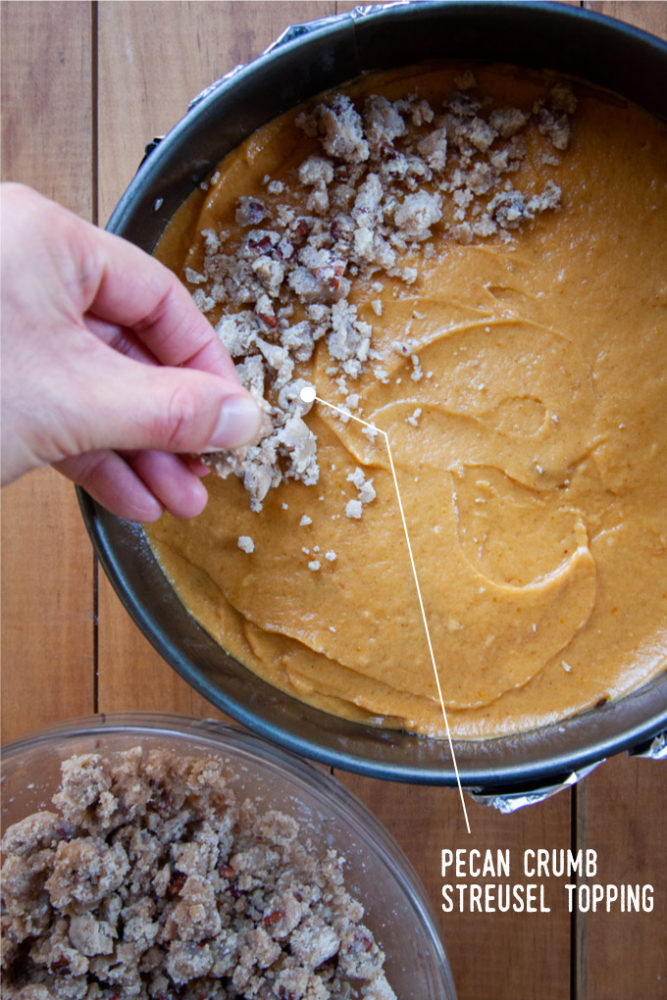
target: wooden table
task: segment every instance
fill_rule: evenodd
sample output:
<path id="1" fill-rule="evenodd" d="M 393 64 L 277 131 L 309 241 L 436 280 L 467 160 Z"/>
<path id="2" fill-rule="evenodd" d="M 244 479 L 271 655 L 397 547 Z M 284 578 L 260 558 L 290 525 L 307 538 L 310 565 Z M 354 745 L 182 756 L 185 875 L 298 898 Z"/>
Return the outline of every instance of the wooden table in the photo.
<path id="1" fill-rule="evenodd" d="M 526 848 L 593 848 L 598 850 L 600 883 L 653 883 L 658 897 L 652 914 L 599 913 L 570 915 L 565 905 L 553 905 L 550 914 L 439 914 L 460 1000 L 530 1000 L 650 1000 L 667 997 L 665 849 L 665 767 L 659 763 L 620 756 L 598 769 L 577 788 L 509 817 L 469 802 L 472 837 L 467 838 L 456 790 L 396 785 L 339 773 L 337 777 L 361 797 L 393 833 L 419 872 L 437 912 L 440 908 L 440 850 L 450 847 L 509 848 L 517 859 Z M 286 25 L 337 12 L 353 5 L 326 0 L 233 3 L 9 2 L 2 8 L 3 177 L 25 181 L 89 219 L 103 224 L 135 171 L 147 140 L 164 132 L 182 115 L 189 99 L 231 67 L 258 54 Z M 126 614 L 96 564 L 71 485 L 50 470 L 40 470 L 3 491 L 2 550 L 3 741 L 72 716 L 124 710 L 167 711 L 212 716 L 217 713 L 162 662 Z M 584 5 L 667 37 L 667 4 L 650 2 L 588 2 Z"/>

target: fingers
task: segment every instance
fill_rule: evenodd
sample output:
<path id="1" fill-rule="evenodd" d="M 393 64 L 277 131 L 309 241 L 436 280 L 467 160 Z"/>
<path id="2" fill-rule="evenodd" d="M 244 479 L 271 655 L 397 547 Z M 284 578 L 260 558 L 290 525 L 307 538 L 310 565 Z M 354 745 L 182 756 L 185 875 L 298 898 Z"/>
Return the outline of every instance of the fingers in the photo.
<path id="1" fill-rule="evenodd" d="M 142 521 L 155 520 L 166 506 L 179 516 L 194 516 L 206 503 L 206 492 L 200 480 L 207 470 L 198 460 L 183 456 L 243 445 L 257 439 L 263 419 L 258 404 L 242 386 L 232 362 L 214 330 L 175 276 L 155 259 L 123 239 L 98 229 L 29 189 L 19 186 L 2 187 L 3 227 L 11 237 L 11 245 L 3 255 L 3 279 L 12 296 L 3 296 L 3 321 L 7 344 L 3 344 L 3 416 L 11 432 L 8 462 L 3 452 L 3 474 L 12 478 L 41 464 L 54 463 L 112 511 Z"/>
<path id="2" fill-rule="evenodd" d="M 60 459 L 69 454 L 106 449 L 124 451 L 157 450 L 178 453 L 198 453 L 243 445 L 257 439 L 261 424 L 261 412 L 254 399 L 238 382 L 197 370 L 141 364 L 101 345 L 78 360 L 78 368 L 68 370 L 68 397 L 64 404 L 62 450 L 55 458 Z"/>
<path id="3" fill-rule="evenodd" d="M 129 465 L 120 455 L 110 451 L 94 451 L 68 458 L 53 465 L 56 469 L 86 490 L 93 498 L 114 514 L 125 519 L 147 523 L 157 520 L 163 512 L 163 506 Z"/>
<path id="4" fill-rule="evenodd" d="M 178 518 L 192 518 L 202 513 L 209 495 L 199 478 L 201 474 L 195 463 L 193 472 L 188 462 L 174 455 L 157 452 L 144 452 L 121 455 L 111 451 L 96 451 L 66 459 L 54 465 L 58 470 L 83 488 L 98 502 L 114 514 L 128 520 L 149 523 L 158 519 L 165 509 Z"/>
<path id="5" fill-rule="evenodd" d="M 85 326 L 102 342 L 112 349 L 126 357 L 149 364 L 155 365 L 159 363 L 155 357 L 141 342 L 132 331 L 122 328 L 117 325 L 100 319 L 89 314 L 84 317 Z"/>
<path id="6" fill-rule="evenodd" d="M 189 293 L 172 272 L 156 259 L 122 238 L 99 229 L 23 185 L 5 184 L 1 186 L 3 212 L 3 229 L 16 238 L 7 262 L 10 267 L 15 256 L 21 284 L 30 286 L 21 306 L 43 316 L 46 305 L 57 307 L 62 317 L 73 321 L 89 313 L 101 321 L 133 332 L 158 362 L 166 365 L 191 367 L 233 380 L 237 378 L 233 364 L 211 325 L 195 305 Z"/>
<path id="7" fill-rule="evenodd" d="M 98 256 L 101 268 L 98 283 L 88 307 L 92 313 L 104 320 L 132 330 L 158 361 L 165 365 L 190 367 L 232 379 L 237 378 L 233 364 L 211 325 L 195 305 L 189 293 L 171 272 L 159 262 L 120 237 L 92 229 L 99 242 Z"/>
<path id="8" fill-rule="evenodd" d="M 202 479 L 210 474 L 211 468 L 207 465 L 199 458 L 193 455 L 180 455 L 179 458 L 189 471 L 199 479 Z"/>
<path id="9" fill-rule="evenodd" d="M 181 518 L 192 518 L 201 513 L 206 505 L 208 498 L 208 493 L 199 476 L 189 470 L 187 463 L 177 456 L 163 452 L 151 451 L 144 451 L 138 453 L 128 461 L 132 469 L 163 507 L 175 516 Z"/>

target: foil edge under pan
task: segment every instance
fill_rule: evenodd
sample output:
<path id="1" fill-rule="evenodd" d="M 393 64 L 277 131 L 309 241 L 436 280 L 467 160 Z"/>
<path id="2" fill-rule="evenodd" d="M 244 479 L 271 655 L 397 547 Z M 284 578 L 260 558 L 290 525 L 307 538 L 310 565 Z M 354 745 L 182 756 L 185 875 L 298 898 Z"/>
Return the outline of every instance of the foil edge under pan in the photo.
<path id="1" fill-rule="evenodd" d="M 115 209 L 107 228 L 152 251 L 173 213 L 225 154 L 262 124 L 308 98 L 368 71 L 436 59 L 510 63 L 536 69 L 551 69 L 617 92 L 662 118 L 667 117 L 663 85 L 667 66 L 667 44 L 642 31 L 590 12 L 550 3 L 397 3 L 366 8 L 290 28 L 257 60 L 235 69 L 205 91 L 164 139 L 156 142 Z M 229 656 L 183 608 L 158 564 L 141 527 L 112 516 L 79 489 L 83 517 L 100 561 L 126 610 L 163 658 L 201 695 L 239 723 L 289 749 L 319 762 L 374 777 L 414 783 L 456 785 L 456 774 L 447 742 L 334 718 L 279 691 Z M 487 740 L 453 742 L 461 783 L 497 804 L 503 793 L 523 806 L 574 782 L 595 764 L 620 751 L 643 747 L 667 727 L 667 672 L 628 695 L 540 729 Z"/>

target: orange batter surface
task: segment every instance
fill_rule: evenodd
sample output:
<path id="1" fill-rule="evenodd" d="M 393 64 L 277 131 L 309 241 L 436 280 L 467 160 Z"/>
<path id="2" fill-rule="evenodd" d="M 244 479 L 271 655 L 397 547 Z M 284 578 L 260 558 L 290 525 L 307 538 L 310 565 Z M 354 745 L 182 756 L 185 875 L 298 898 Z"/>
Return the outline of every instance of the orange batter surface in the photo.
<path id="1" fill-rule="evenodd" d="M 374 359 L 346 389 L 360 398 L 355 414 L 387 431 L 392 449 L 451 729 L 458 738 L 477 739 L 536 727 L 624 694 L 664 669 L 666 645 L 667 453 L 667 258 L 665 241 L 667 140 L 664 127 L 639 110 L 575 85 L 578 100 L 569 147 L 544 161 L 539 133 L 525 137 L 527 151 L 511 183 L 541 192 L 549 179 L 561 188 L 560 208 L 537 215 L 516 231 L 461 243 L 451 236 L 452 207 L 447 200 L 429 241 L 405 250 L 399 263 L 418 268 L 414 284 L 391 275 L 352 276 L 349 300 L 372 329 Z M 305 419 L 317 438 L 319 479 L 313 486 L 289 479 L 267 493 L 260 512 L 252 510 L 240 478 L 208 476 L 209 504 L 200 518 L 182 523 L 166 515 L 147 532 L 163 566 L 189 610 L 225 648 L 255 672 L 298 699 L 346 717 L 443 737 L 443 721 L 384 444 L 363 434 L 361 426 L 316 403 Z M 260 130 L 224 160 L 210 189 L 177 218 L 158 253 L 179 273 L 201 266 L 205 229 L 225 229 L 237 243 L 243 234 L 233 217 L 238 197 L 257 196 L 270 206 L 266 175 L 294 190 L 297 167 L 319 147 L 288 115 Z M 347 90 L 360 102 L 366 94 L 421 94 L 436 107 L 453 88 L 454 69 L 365 78 Z M 544 80 L 500 68 L 475 70 L 477 89 L 496 103 L 527 109 L 544 90 Z M 318 340 L 312 358 L 296 366 L 323 399 L 344 407 L 325 340 Z M 359 518 L 346 516 L 347 504 L 359 494 L 350 476 L 359 468 L 376 493 Z M 222 303 L 208 313 L 214 323 L 228 310 Z M 239 538 L 252 539 L 252 553 L 239 547 Z M 410 343 L 407 357 L 395 343 Z"/>

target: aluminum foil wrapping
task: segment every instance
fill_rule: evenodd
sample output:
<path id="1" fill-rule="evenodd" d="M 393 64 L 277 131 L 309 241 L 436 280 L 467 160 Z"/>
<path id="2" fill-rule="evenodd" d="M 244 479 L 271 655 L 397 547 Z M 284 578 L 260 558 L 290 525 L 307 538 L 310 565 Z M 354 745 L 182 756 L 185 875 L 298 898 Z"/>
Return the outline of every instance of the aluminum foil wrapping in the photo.
<path id="1" fill-rule="evenodd" d="M 567 788 L 571 788 L 590 773 L 605 760 L 600 760 L 586 767 L 571 773 L 564 779 L 552 785 L 530 790 L 519 790 L 502 794 L 496 793 L 486 794 L 482 791 L 478 792 L 472 790 L 468 793 L 474 801 L 493 808 L 504 814 L 509 814 L 527 806 L 536 804 L 553 796 Z"/>
<path id="2" fill-rule="evenodd" d="M 295 40 L 332 25 L 348 23 L 352 29 L 356 20 L 363 18 L 376 16 L 382 11 L 396 7 L 407 6 L 415 0 L 390 0 L 390 2 L 364 5 L 359 5 L 350 11 L 321 18 L 316 20 L 290 25 L 271 43 L 264 49 L 259 58 L 266 55 Z M 209 85 L 190 101 L 187 110 L 191 110 L 205 98 L 245 68 L 247 64 L 238 64 L 221 77 Z"/>
<path id="3" fill-rule="evenodd" d="M 560 782 L 551 785 L 529 790 L 519 790 L 506 793 L 493 793 L 487 794 L 482 791 L 469 790 L 470 797 L 477 802 L 495 809 L 504 814 L 512 813 L 527 806 L 539 803 L 567 788 L 571 788 L 593 771 L 599 764 L 604 763 L 603 759 L 586 767 L 573 772 Z M 663 732 L 654 737 L 648 744 L 643 744 L 628 751 L 628 755 L 653 760 L 667 760 L 667 732 Z"/>
<path id="4" fill-rule="evenodd" d="M 373 4 L 359 5 L 350 11 L 333 15 L 312 21 L 290 26 L 283 31 L 279 37 L 264 50 L 264 54 L 274 51 L 282 45 L 326 26 L 348 21 L 352 26 L 358 19 L 375 16 L 385 10 L 397 7 L 408 6 L 416 0 L 389 0 L 389 2 Z"/>
<path id="5" fill-rule="evenodd" d="M 647 744 L 637 747 L 630 751 L 630 755 L 655 760 L 667 760 L 667 732 L 663 732 L 656 736 Z"/>

